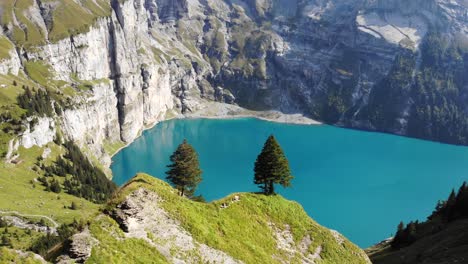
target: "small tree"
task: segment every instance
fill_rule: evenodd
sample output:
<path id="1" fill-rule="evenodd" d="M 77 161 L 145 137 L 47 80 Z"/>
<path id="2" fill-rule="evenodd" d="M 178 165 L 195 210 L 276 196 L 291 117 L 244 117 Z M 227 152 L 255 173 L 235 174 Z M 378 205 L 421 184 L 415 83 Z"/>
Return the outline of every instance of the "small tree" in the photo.
<path id="1" fill-rule="evenodd" d="M 255 163 L 254 173 L 255 171 L 254 183 L 260 186 L 264 194 L 269 195 L 275 194 L 274 184 L 280 184 L 284 187 L 289 187 L 293 178 L 290 170 L 289 163 L 284 153 L 279 144 L 272 134 L 267 140 Z"/>
<path id="2" fill-rule="evenodd" d="M 9 238 L 5 235 L 3 235 L 1 241 L 2 246 L 10 246 L 11 244 L 11 242 Z"/>
<path id="3" fill-rule="evenodd" d="M 403 222 L 401 221 L 398 226 L 397 229 L 396 235 L 394 237 L 391 243 L 391 246 L 396 249 L 400 247 L 401 244 L 405 238 L 405 226 Z"/>
<path id="4" fill-rule="evenodd" d="M 179 145 L 175 152 L 171 155 L 170 160 L 173 164 L 168 165 L 169 170 L 166 172 L 167 176 L 166 179 L 169 181 L 178 189 L 181 196 L 185 196 L 192 197 L 198 185 L 202 180 L 201 173 L 202 175 L 202 170 L 200 169 L 199 164 L 198 156 L 194 148 L 184 140 L 182 144 Z"/>
<path id="5" fill-rule="evenodd" d="M 59 181 L 54 178 L 55 179 L 52 179 L 49 185 L 50 191 L 54 192 L 55 193 L 60 193 L 61 191 L 61 187 Z"/>

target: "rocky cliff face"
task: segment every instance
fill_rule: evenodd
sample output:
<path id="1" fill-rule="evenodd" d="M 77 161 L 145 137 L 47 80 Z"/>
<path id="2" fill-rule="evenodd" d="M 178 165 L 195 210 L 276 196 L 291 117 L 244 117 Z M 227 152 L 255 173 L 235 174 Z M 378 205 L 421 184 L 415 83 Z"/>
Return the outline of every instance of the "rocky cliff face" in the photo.
<path id="1" fill-rule="evenodd" d="M 51 74 L 49 85 L 66 82 L 74 88 L 85 82 L 91 89 L 83 95 L 73 97 L 75 107 L 64 111 L 60 121 L 66 136 L 88 146 L 101 157 L 106 156 L 102 147 L 105 142 L 130 142 L 146 127 L 166 118 L 167 112 L 186 113 L 201 108 L 205 100 L 216 100 L 258 110 L 274 109 L 289 113 L 301 113 L 334 124 L 410 135 L 407 128 L 414 100 L 409 96 L 403 99 L 389 99 L 395 110 L 388 123 L 381 124 L 372 117 L 379 109 L 373 94 L 399 62 L 399 56 L 414 58 L 415 62 L 407 79 L 400 81 L 399 86 L 413 87 L 420 66 L 422 46 L 428 33 L 435 30 L 443 33 L 444 38 L 459 43 L 462 60 L 466 60 L 464 49 L 468 39 L 467 1 L 432 0 L 407 2 L 400 0 L 385 1 L 363 0 L 350 2 L 341 0 L 298 0 L 294 1 L 248 0 L 131 0 L 123 1 L 111 0 L 108 12 L 100 12 L 84 3 L 79 7 L 95 16 L 90 27 L 78 32 L 70 30 L 68 35 L 59 40 L 51 37 L 59 18 L 60 4 L 38 1 L 27 8 L 21 18 L 4 3 L 3 10 L 3 35 L 14 44 L 0 62 L 0 74 L 35 74 L 25 70 L 27 62 L 39 62 L 47 66 Z M 24 30 L 27 39 L 34 27 L 40 36 L 35 45 L 26 45 L 30 39 L 18 41 L 17 28 Z M 462 95 L 467 87 L 458 87 Z"/>

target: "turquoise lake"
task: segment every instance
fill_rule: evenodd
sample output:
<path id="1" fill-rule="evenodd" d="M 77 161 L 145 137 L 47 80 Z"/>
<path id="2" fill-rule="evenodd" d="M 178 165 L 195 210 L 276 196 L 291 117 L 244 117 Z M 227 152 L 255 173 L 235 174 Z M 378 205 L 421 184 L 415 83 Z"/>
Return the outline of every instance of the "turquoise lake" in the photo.
<path id="1" fill-rule="evenodd" d="M 185 137 L 198 151 L 204 178 L 197 191 L 208 200 L 216 200 L 234 192 L 253 192 L 259 190 L 253 183 L 253 170 L 254 162 L 268 136 L 274 134 L 283 148 L 288 159 L 294 176 L 293 186 L 287 189 L 277 188 L 278 192 L 287 198 L 301 203 L 310 216 L 322 225 L 339 231 L 352 241 L 362 247 L 367 247 L 392 235 L 400 221 L 423 220 L 432 212 L 438 200 L 446 199 L 452 188 L 458 188 L 468 177 L 468 148 L 448 145 L 391 135 L 344 129 L 325 125 L 315 126 L 281 124 L 253 119 L 215 120 L 205 119 L 168 120 L 143 133 L 141 137 L 113 157 L 112 169 L 115 182 L 120 186 L 140 171 L 164 179 L 169 157 Z"/>

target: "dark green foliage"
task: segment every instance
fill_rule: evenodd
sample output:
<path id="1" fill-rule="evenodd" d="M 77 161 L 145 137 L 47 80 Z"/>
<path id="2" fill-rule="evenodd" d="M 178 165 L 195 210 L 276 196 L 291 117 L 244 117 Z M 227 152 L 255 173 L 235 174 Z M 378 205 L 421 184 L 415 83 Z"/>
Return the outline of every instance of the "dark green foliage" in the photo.
<path id="1" fill-rule="evenodd" d="M 51 191 L 55 193 L 59 193 L 61 192 L 61 188 L 60 184 L 58 180 L 54 178 L 54 179 L 51 180 L 49 184 L 50 191 Z"/>
<path id="2" fill-rule="evenodd" d="M 64 145 L 67 150 L 67 154 L 57 159 L 54 166 L 44 167 L 45 175 L 52 175 L 52 174 L 66 178 L 63 184 L 65 190 L 70 194 L 98 203 L 103 203 L 107 201 L 116 189 L 116 185 L 106 177 L 105 173 L 100 169 L 92 165 L 92 164 L 82 153 L 78 146 L 71 142 L 66 142 Z M 44 183 L 43 179 L 38 179 Z M 50 188 L 52 191 L 52 186 Z"/>
<path id="3" fill-rule="evenodd" d="M 58 116 L 62 115 L 62 109 L 61 105 L 56 102 L 54 102 L 54 106 L 55 112 Z"/>
<path id="4" fill-rule="evenodd" d="M 437 31 L 432 31 L 424 39 L 420 48 L 420 60 L 413 51 L 405 50 L 400 51 L 389 74 L 374 86 L 369 97 L 368 104 L 361 109 L 357 115 L 359 120 L 366 120 L 370 129 L 386 132 L 405 131 L 409 136 L 455 144 L 468 144 L 468 109 L 466 102 L 468 95 L 468 53 L 462 49 L 449 37 Z M 326 116 L 325 112 L 322 116 Z"/>
<path id="5" fill-rule="evenodd" d="M 272 134 L 267 140 L 263 148 L 256 161 L 254 170 L 255 174 L 254 179 L 254 183 L 260 186 L 264 194 L 270 195 L 275 194 L 274 188 L 274 184 L 280 184 L 285 187 L 288 187 L 293 177 L 290 172 L 289 163 L 283 151 Z"/>
<path id="6" fill-rule="evenodd" d="M 418 222 L 411 222 L 405 227 L 403 221 L 399 223 L 397 232 L 394 238 L 391 243 L 392 248 L 396 249 L 404 247 L 409 245 L 415 242 L 417 238 L 417 234 Z"/>
<path id="7" fill-rule="evenodd" d="M 54 143 L 58 145 L 61 145 L 63 141 L 62 137 L 59 131 L 57 129 L 56 134 L 54 139 Z"/>
<path id="8" fill-rule="evenodd" d="M 416 77 L 415 84 L 412 93 L 413 103 L 410 114 L 410 119 L 408 125 L 408 131 L 409 135 L 432 140 L 438 140 L 449 143 L 456 144 L 468 144 L 468 117 L 466 105 L 466 99 L 468 92 L 466 84 L 468 81 L 468 55 L 461 50 L 439 33 L 433 32 L 427 36 L 421 48 L 422 56 L 421 71 Z"/>
<path id="9" fill-rule="evenodd" d="M 11 106 L 4 106 L 0 107 L 0 135 L 1 137 L 3 133 L 13 135 L 17 135 L 21 133 L 25 130 L 25 126 L 23 126 L 24 115 L 18 114 L 20 110 L 18 106 L 13 106 L 9 105 Z"/>
<path id="10" fill-rule="evenodd" d="M 174 186 L 179 192 L 181 196 L 185 195 L 189 197 L 193 196 L 198 185 L 202 180 L 201 176 L 202 172 L 199 166 L 198 156 L 194 148 L 184 140 L 182 144 L 179 145 L 175 152 L 171 155 L 170 159 L 172 164 L 168 165 L 169 170 L 166 172 L 167 176 L 166 179 L 171 182 Z"/>
<path id="11" fill-rule="evenodd" d="M 411 91 L 412 83 L 412 76 L 415 65 L 415 55 L 409 52 L 397 55 L 393 68 L 388 75 L 388 76 L 378 83 L 372 91 L 369 98 L 369 103 L 362 111 L 364 118 L 368 119 L 372 126 L 378 130 L 386 131 L 399 127 L 398 120 L 401 116 L 402 110 L 408 102 L 409 95 Z"/>
<path id="12" fill-rule="evenodd" d="M 5 246 L 7 247 L 11 245 L 11 242 L 9 238 L 5 235 L 3 235 L 1 239 L 1 246 Z"/>
<path id="13" fill-rule="evenodd" d="M 446 201 L 440 201 L 438 202 L 434 211 L 428 218 L 426 222 L 420 223 L 418 221 L 409 223 L 405 228 L 402 222 L 398 227 L 397 232 L 392 242 L 392 248 L 398 249 L 410 245 L 416 241 L 417 239 L 426 235 L 441 231 L 445 226 L 448 223 L 464 218 L 468 218 L 468 187 L 466 183 L 463 184 L 456 193 L 453 189 Z"/>
<path id="14" fill-rule="evenodd" d="M 47 226 L 45 221 L 42 217 L 37 223 L 38 225 L 43 226 Z"/>
<path id="15" fill-rule="evenodd" d="M 8 225 L 8 223 L 4 220 L 2 220 L 4 219 L 0 217 L 0 228 L 5 227 L 9 226 Z"/>
<path id="16" fill-rule="evenodd" d="M 432 215 L 427 218 L 430 220 L 440 219 L 446 222 L 450 222 L 462 218 L 468 218 L 468 188 L 466 182 L 459 188 L 457 194 L 453 189 L 448 198 L 447 201 L 438 203 L 435 210 Z"/>
<path id="17" fill-rule="evenodd" d="M 28 89 L 30 87 L 26 87 L 24 93 L 18 96 L 18 103 L 20 107 L 27 110 L 28 116 L 37 115 L 42 116 L 46 116 L 50 117 L 53 116 L 54 110 L 52 104 L 52 100 L 50 96 L 48 91 L 40 89 L 37 91 Z"/>
<path id="18" fill-rule="evenodd" d="M 84 227 L 84 223 L 79 223 L 75 220 L 73 223 L 66 225 L 61 225 L 57 230 L 57 235 L 52 235 L 49 233 L 37 239 L 31 247 L 30 250 L 34 252 L 43 256 L 46 256 L 49 250 L 55 246 L 62 244 L 75 233 L 82 231 Z"/>

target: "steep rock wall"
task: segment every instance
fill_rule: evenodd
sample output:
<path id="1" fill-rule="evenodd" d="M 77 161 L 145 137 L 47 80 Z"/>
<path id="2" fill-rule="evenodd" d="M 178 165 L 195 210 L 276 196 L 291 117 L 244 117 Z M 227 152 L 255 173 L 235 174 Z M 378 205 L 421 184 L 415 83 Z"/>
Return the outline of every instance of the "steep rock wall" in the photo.
<path id="1" fill-rule="evenodd" d="M 61 121 L 66 136 L 87 145 L 99 156 L 105 157 L 103 146 L 106 140 L 112 142 L 122 141 L 127 143 L 133 141 L 143 129 L 165 119 L 167 112 L 184 113 L 196 110 L 207 100 L 235 103 L 247 108 L 265 110 L 275 109 L 288 113 L 302 113 L 328 123 L 367 129 L 406 134 L 412 99 L 391 102 L 395 109 L 394 120 L 384 125 L 377 125 L 367 112 L 378 111 L 368 106 L 374 97 L 373 93 L 391 72 L 400 56 L 414 57 L 416 61 L 413 76 L 408 86 L 412 87 L 420 62 L 420 47 L 430 28 L 439 27 L 449 39 L 467 39 L 467 7 L 463 1 L 430 1 L 406 6 L 402 0 L 387 1 L 301 0 L 296 1 L 246 0 L 191 0 L 112 0 L 110 16 L 99 17 L 87 31 L 29 49 L 18 45 L 9 51 L 9 58 L 0 62 L 0 74 L 22 72 L 22 62 L 40 61 L 49 66 L 54 80 L 61 80 L 72 84 L 91 83 L 90 91 L 74 98 L 75 107 L 64 111 Z M 43 11 L 35 4 L 27 10 L 28 17 L 46 37 L 54 7 L 41 3 Z M 12 38 L 11 27 L 13 21 L 2 34 Z"/>

